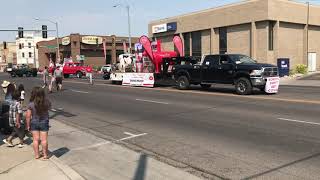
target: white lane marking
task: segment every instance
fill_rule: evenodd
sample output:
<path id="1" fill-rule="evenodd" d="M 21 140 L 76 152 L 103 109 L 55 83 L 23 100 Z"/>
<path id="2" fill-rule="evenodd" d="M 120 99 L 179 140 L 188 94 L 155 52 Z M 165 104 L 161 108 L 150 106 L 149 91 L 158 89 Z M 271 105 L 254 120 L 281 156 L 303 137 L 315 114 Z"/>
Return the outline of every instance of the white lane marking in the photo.
<path id="1" fill-rule="evenodd" d="M 137 137 L 146 135 L 148 133 L 141 133 L 143 134 L 139 134 L 131 136 L 124 138 L 120 139 L 114 142 L 117 142 L 130 139 Z"/>
<path id="2" fill-rule="evenodd" d="M 308 124 L 316 125 L 320 125 L 320 123 L 305 121 L 290 119 L 282 118 L 278 118 L 278 120 L 286 121 L 293 122 L 301 123 Z"/>
<path id="3" fill-rule="evenodd" d="M 119 142 L 130 139 L 146 135 L 148 133 L 137 134 L 133 134 L 129 132 L 125 132 L 123 133 L 130 136 L 128 137 L 126 137 L 118 140 L 110 141 L 106 141 L 102 142 L 87 146 L 75 148 L 74 148 L 70 150 L 77 151 L 87 149 L 88 149 L 101 146 L 108 144 Z"/>
<path id="4" fill-rule="evenodd" d="M 129 132 L 124 132 L 124 134 L 131 136 L 133 136 L 136 135 Z"/>
<path id="5" fill-rule="evenodd" d="M 76 90 L 70 89 L 70 91 L 80 93 L 88 94 L 90 92 Z"/>
<path id="6" fill-rule="evenodd" d="M 136 101 L 140 101 L 147 102 L 160 104 L 164 104 L 168 105 L 170 103 L 158 101 L 148 100 L 140 99 L 136 99 Z"/>

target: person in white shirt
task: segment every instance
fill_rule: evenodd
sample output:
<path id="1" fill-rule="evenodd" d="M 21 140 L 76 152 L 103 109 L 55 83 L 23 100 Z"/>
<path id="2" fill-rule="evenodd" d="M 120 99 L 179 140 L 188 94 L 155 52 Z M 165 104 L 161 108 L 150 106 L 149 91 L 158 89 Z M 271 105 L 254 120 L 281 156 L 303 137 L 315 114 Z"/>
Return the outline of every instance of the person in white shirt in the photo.
<path id="1" fill-rule="evenodd" d="M 18 86 L 18 90 L 20 93 L 20 102 L 22 106 L 23 106 L 23 105 L 25 98 L 25 91 L 24 86 L 25 85 L 21 84 Z"/>

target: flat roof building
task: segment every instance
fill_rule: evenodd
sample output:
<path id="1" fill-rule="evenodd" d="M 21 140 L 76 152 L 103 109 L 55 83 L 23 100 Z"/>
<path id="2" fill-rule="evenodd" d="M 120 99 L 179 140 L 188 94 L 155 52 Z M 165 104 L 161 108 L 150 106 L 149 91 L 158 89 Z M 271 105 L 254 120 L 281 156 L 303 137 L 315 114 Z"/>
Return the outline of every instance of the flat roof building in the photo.
<path id="1" fill-rule="evenodd" d="M 60 38 L 59 39 L 59 48 L 60 56 L 61 60 L 70 60 L 70 59 L 74 62 L 81 60 L 86 64 L 91 65 L 101 66 L 106 64 L 115 63 L 117 58 L 119 54 L 123 54 L 125 50 L 124 49 L 125 47 L 129 47 L 128 42 L 128 37 L 121 37 L 113 35 L 109 36 L 85 35 L 81 35 L 77 33 Z M 45 66 L 49 66 L 50 62 L 57 62 L 56 57 L 56 47 L 57 41 L 54 39 L 50 41 L 46 41 L 38 42 L 37 46 L 39 54 L 39 60 L 40 68 L 43 68 Z M 138 37 L 132 37 L 132 47 L 134 47 L 134 44 L 138 42 Z M 103 42 L 105 42 L 106 58 L 104 52 L 104 47 Z M 126 46 L 123 45 L 126 44 Z"/>
<path id="2" fill-rule="evenodd" d="M 278 58 L 290 58 L 290 69 L 294 68 L 298 64 L 304 64 L 308 66 L 309 71 L 320 70 L 320 6 L 309 5 L 286 0 L 248 0 L 242 2 L 183 15 L 154 21 L 150 22 L 148 27 L 149 37 L 156 38 L 162 40 L 163 48 L 167 50 L 174 50 L 172 39 L 174 35 L 179 35 L 183 38 L 185 55 L 200 56 L 207 54 L 228 53 L 241 53 L 252 57 L 260 62 L 276 64 Z"/>

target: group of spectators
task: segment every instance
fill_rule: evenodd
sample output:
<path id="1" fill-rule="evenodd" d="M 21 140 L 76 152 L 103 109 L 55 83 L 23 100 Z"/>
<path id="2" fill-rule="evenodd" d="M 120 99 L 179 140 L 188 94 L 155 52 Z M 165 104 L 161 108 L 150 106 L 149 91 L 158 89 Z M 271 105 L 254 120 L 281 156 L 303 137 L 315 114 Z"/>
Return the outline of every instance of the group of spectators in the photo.
<path id="1" fill-rule="evenodd" d="M 51 107 L 50 101 L 46 98 L 46 94 L 44 88 L 40 87 L 34 87 L 31 93 L 29 102 L 27 106 L 24 106 L 25 97 L 26 93 L 22 84 L 20 84 L 16 89 L 16 85 L 7 81 L 3 81 L 2 86 L 4 94 L 5 92 L 4 102 L 2 103 L 1 124 L 1 128 L 2 132 L 10 132 L 6 138 L 2 140 L 7 146 L 12 148 L 16 146 L 20 148 L 25 147 L 24 142 L 26 133 L 32 132 L 33 142 L 33 146 L 36 160 L 42 157 L 42 159 L 49 159 L 48 148 L 48 144 L 47 137 L 48 139 L 49 121 L 49 110 Z M 13 144 L 13 140 L 15 137 L 19 137 L 19 143 L 16 145 Z M 39 150 L 39 145 L 40 141 L 42 146 L 42 154 Z"/>

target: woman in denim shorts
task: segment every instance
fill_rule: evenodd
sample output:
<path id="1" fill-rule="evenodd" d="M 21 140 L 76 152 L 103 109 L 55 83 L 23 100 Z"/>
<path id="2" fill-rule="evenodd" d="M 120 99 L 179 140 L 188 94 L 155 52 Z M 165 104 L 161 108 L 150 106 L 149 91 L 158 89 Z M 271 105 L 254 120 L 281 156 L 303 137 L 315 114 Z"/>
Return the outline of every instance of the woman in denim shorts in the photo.
<path id="1" fill-rule="evenodd" d="M 32 132 L 33 138 L 33 146 L 36 160 L 40 158 L 39 149 L 39 140 L 41 140 L 41 142 L 43 153 L 43 159 L 48 159 L 48 140 L 47 142 L 49 127 L 49 109 L 51 108 L 51 104 L 50 102 L 46 97 L 44 89 L 39 87 L 35 87 L 32 91 L 30 101 L 26 115 L 27 126 L 28 130 Z"/>

